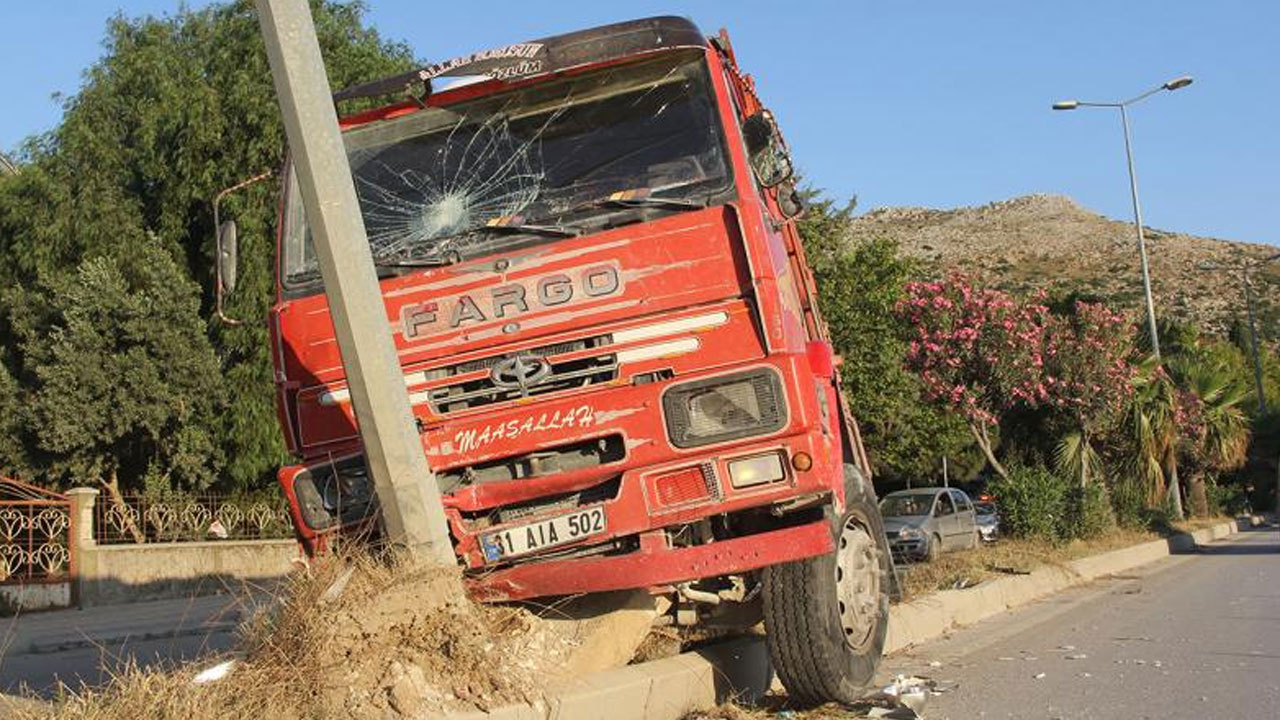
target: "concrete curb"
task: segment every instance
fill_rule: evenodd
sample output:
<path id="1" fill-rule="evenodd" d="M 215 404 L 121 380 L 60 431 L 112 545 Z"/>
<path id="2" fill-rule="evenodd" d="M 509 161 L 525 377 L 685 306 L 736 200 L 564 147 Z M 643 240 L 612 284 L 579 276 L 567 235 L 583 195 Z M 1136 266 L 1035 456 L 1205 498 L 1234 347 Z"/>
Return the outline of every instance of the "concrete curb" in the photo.
<path id="1" fill-rule="evenodd" d="M 893 653 L 938 637 L 955 628 L 973 624 L 987 618 L 1096 578 L 1121 572 L 1176 554 L 1194 551 L 1197 546 L 1237 533 L 1236 520 L 1202 529 L 1071 561 L 1063 565 L 1039 568 L 1028 575 L 1004 577 L 961 590 L 943 590 L 916 601 L 891 607 L 889 632 L 886 639 L 885 654 Z"/>
<path id="2" fill-rule="evenodd" d="M 675 720 L 695 710 L 709 708 L 726 701 L 737 699 L 750 701 L 762 697 L 769 688 L 773 674 L 763 638 L 742 638 L 677 656 L 593 674 L 564 687 L 550 689 L 538 703 L 506 706 L 489 712 L 469 712 L 442 716 L 448 720 Z M 441 716 L 428 715 L 423 720 L 442 720 Z"/>
<path id="3" fill-rule="evenodd" d="M 731 699 L 753 699 L 762 696 L 771 684 L 772 670 L 763 638 L 743 638 L 698 651 L 594 674 L 563 688 L 553 688 L 537 703 L 501 707 L 492 711 L 425 716 L 422 720 L 678 720 L 694 710 L 707 709 Z M 885 651 L 886 655 L 940 636 L 954 628 L 973 623 L 1102 576 L 1122 572 L 1176 553 L 1192 552 L 1199 545 L 1236 533 L 1235 521 L 1188 533 L 1076 560 L 1059 567 L 1039 568 L 1028 575 L 1005 577 L 962 590 L 941 591 L 916 601 L 892 607 Z"/>

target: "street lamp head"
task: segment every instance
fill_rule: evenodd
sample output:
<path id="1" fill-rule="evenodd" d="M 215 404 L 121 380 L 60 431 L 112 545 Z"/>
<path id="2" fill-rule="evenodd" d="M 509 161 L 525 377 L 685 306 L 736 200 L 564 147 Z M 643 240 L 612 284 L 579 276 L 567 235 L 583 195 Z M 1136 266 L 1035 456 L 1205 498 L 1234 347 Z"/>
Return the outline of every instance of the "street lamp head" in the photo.
<path id="1" fill-rule="evenodd" d="M 1079 108 L 1079 101 L 1075 100 L 1065 100 L 1063 101 L 1056 102 L 1052 105 L 1052 109 L 1057 110 L 1073 110 Z"/>
<path id="2" fill-rule="evenodd" d="M 1193 80 L 1192 76 L 1182 76 L 1165 83 L 1162 88 L 1171 91 L 1180 89 L 1192 84 Z"/>

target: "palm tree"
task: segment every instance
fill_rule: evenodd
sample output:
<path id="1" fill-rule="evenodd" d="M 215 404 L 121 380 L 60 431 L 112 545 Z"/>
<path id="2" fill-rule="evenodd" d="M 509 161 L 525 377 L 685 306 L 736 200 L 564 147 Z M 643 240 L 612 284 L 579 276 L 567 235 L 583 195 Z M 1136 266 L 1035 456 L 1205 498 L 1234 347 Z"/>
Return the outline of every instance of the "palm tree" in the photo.
<path id="1" fill-rule="evenodd" d="M 1128 434 L 1122 439 L 1127 448 L 1126 469 L 1141 482 L 1146 489 L 1148 505 L 1154 507 L 1163 502 L 1166 486 L 1166 474 L 1171 470 L 1176 473 L 1178 431 L 1175 422 L 1177 398 L 1176 391 L 1168 375 L 1156 359 L 1149 357 L 1139 364 L 1127 415 Z"/>
<path id="2" fill-rule="evenodd" d="M 1087 486 L 1090 478 L 1102 477 L 1104 470 L 1101 456 L 1084 430 L 1074 430 L 1061 437 L 1054 451 L 1054 459 L 1055 467 L 1062 476 L 1078 478 L 1081 487 Z"/>
<path id="3" fill-rule="evenodd" d="M 1185 356 L 1170 364 L 1170 371 L 1180 386 L 1193 396 L 1197 408 L 1193 431 L 1182 445 L 1187 466 L 1192 470 L 1188 486 L 1188 492 L 1192 513 L 1198 516 L 1207 516 L 1209 511 L 1205 483 L 1206 473 L 1216 473 L 1237 469 L 1246 463 L 1250 436 L 1248 420 L 1242 407 L 1249 395 L 1247 384 L 1240 381 L 1223 361 L 1200 361 Z"/>

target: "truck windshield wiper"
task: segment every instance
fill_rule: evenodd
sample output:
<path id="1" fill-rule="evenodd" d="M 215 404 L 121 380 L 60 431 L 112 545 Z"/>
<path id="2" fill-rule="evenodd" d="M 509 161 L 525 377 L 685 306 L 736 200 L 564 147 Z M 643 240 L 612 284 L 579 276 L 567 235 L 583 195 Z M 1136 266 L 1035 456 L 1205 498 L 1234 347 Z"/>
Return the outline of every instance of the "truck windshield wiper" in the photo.
<path id="1" fill-rule="evenodd" d="M 492 220 L 485 224 L 473 228 L 467 232 L 486 232 L 502 234 L 529 234 L 560 238 L 576 237 L 582 234 L 582 230 L 572 226 L 553 224 L 525 224 L 519 216 L 504 216 Z"/>
<path id="2" fill-rule="evenodd" d="M 689 209 L 699 209 L 707 207 L 706 200 L 684 198 L 655 196 L 651 188 L 639 188 L 617 192 L 605 197 L 589 201 L 584 205 L 590 207 L 618 207 L 622 208 L 643 207 L 652 207 L 682 210 Z"/>
<path id="3" fill-rule="evenodd" d="M 396 259 L 386 259 L 374 258 L 374 266 L 380 268 L 398 268 L 439 267 L 455 264 L 460 259 L 455 252 L 444 256 L 424 258 Z"/>

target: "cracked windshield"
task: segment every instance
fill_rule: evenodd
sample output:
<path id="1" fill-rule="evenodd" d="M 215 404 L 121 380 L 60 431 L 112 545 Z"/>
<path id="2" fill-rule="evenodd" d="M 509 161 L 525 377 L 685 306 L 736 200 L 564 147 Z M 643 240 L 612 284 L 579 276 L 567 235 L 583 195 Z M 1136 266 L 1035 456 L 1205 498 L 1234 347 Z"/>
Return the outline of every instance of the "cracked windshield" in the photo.
<path id="1" fill-rule="evenodd" d="M 598 230 L 665 212 L 705 206 L 731 188 L 723 147 L 723 137 L 700 54 L 675 53 L 656 60 L 600 71 L 574 79 L 553 81 L 443 107 L 431 107 L 400 118 L 350 130 L 344 136 L 375 265 L 389 269 L 444 264 Z M 299 197 L 291 198 L 285 258 L 286 282 L 294 286 L 319 281 L 319 273 Z"/>

